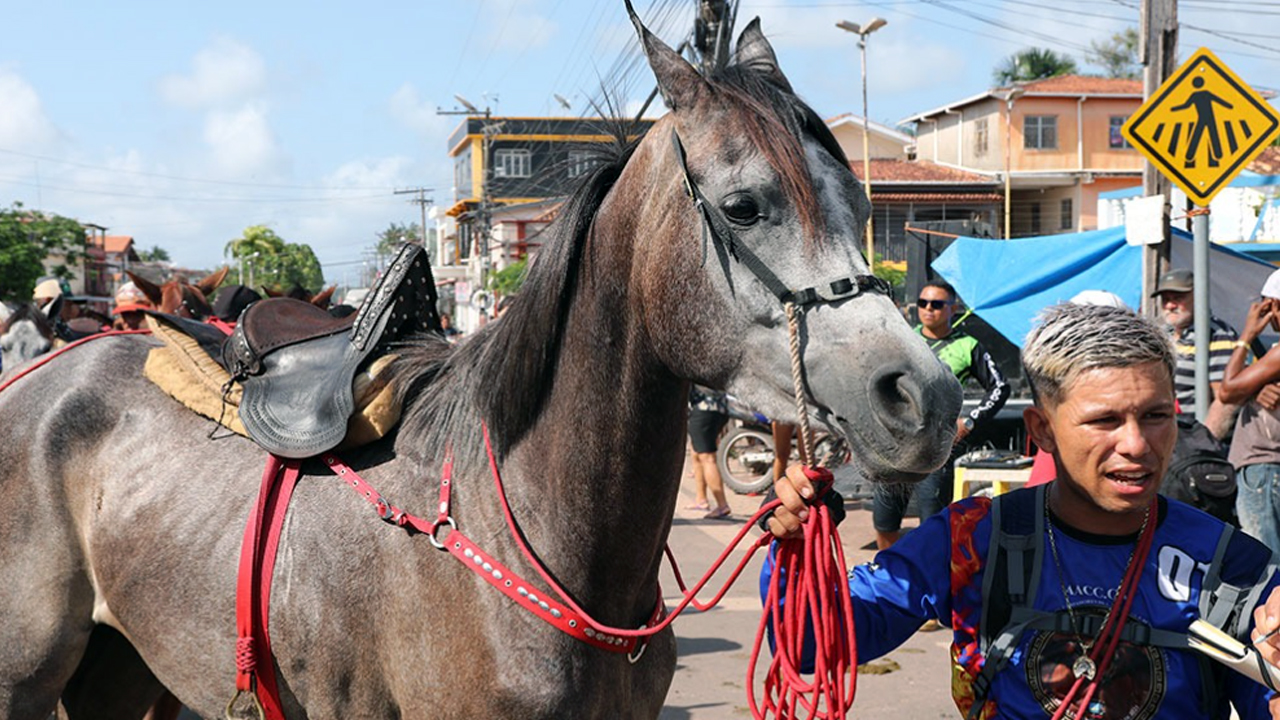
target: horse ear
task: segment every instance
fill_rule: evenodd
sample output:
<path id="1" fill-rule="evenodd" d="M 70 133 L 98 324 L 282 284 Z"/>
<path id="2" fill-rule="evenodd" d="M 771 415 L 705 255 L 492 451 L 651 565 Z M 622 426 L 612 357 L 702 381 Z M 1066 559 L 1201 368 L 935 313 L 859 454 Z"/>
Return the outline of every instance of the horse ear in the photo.
<path id="1" fill-rule="evenodd" d="M 332 295 L 336 289 L 336 285 L 333 285 L 317 294 L 310 299 L 311 304 L 322 309 L 328 309 Z"/>
<path id="2" fill-rule="evenodd" d="M 774 51 L 761 29 L 760 19 L 756 16 L 739 35 L 736 51 L 736 63 L 766 77 L 769 81 L 788 92 L 793 92 L 790 83 L 781 71 Z"/>
<path id="3" fill-rule="evenodd" d="M 225 266 L 220 270 L 215 272 L 203 278 L 193 285 L 207 297 L 212 296 L 213 292 L 219 287 L 229 272 L 229 266 Z"/>
<path id="4" fill-rule="evenodd" d="M 159 308 L 162 304 L 163 292 L 161 287 L 138 275 L 130 271 L 126 271 L 126 273 L 134 284 L 141 290 L 155 308 Z"/>
<path id="5" fill-rule="evenodd" d="M 260 287 L 264 294 L 268 297 L 272 298 L 276 298 L 283 297 L 285 293 L 278 291 L 274 290 L 266 285 Z"/>
<path id="6" fill-rule="evenodd" d="M 695 104 L 697 99 L 705 85 L 705 81 L 695 68 L 676 52 L 649 31 L 643 24 L 635 12 L 630 0 L 626 0 L 626 9 L 631 20 L 636 29 L 666 105 L 673 111 L 684 109 Z"/>

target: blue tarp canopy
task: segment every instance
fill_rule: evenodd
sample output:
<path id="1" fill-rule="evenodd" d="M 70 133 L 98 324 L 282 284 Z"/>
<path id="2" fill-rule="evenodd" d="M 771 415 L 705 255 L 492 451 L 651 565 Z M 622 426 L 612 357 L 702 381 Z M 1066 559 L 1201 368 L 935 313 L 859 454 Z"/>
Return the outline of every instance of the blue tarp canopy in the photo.
<path id="1" fill-rule="evenodd" d="M 1047 306 L 1067 301 L 1083 290 L 1107 290 L 1121 297 L 1132 309 L 1140 306 L 1142 285 L 1142 247 L 1126 244 L 1124 226 L 1075 234 L 1006 240 L 960 237 L 932 263 L 932 269 L 953 285 L 968 307 L 1016 346 L 1021 346 L 1037 315 Z M 1227 248 L 1210 244 L 1210 306 L 1214 314 L 1240 329 L 1250 303 L 1257 298 L 1263 282 L 1277 267 Z M 1192 268 L 1192 244 L 1190 234 L 1173 227 L 1171 258 L 1173 268 Z"/>

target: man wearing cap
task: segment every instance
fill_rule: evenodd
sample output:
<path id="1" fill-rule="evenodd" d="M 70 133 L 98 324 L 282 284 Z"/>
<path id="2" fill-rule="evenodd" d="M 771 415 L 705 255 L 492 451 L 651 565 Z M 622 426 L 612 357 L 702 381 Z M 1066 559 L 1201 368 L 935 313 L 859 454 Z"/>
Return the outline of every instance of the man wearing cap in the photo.
<path id="1" fill-rule="evenodd" d="M 33 300 L 40 309 L 44 308 L 52 301 L 62 294 L 62 288 L 57 280 L 51 278 L 43 281 L 36 285 L 33 294 Z"/>
<path id="2" fill-rule="evenodd" d="M 1268 327 L 1280 329 L 1280 269 L 1272 273 L 1263 286 L 1261 299 L 1251 305 L 1242 335 L 1233 348 L 1219 391 L 1223 402 L 1244 403 L 1236 423 L 1229 459 L 1235 469 L 1238 489 L 1236 508 L 1242 529 L 1261 540 L 1275 552 L 1280 552 L 1280 408 L 1280 395 L 1273 384 L 1280 380 L 1280 352 L 1272 348 L 1246 368 L 1248 348 Z"/>
<path id="3" fill-rule="evenodd" d="M 134 330 L 141 329 L 145 322 L 144 310 L 152 309 L 152 304 L 142 291 L 132 282 L 128 282 L 120 286 L 115 295 L 115 306 L 111 312 L 116 318 L 114 325 L 117 330 Z"/>
<path id="4" fill-rule="evenodd" d="M 1193 297 L 1194 278 L 1191 270 L 1177 269 L 1167 273 L 1160 278 L 1152 297 L 1158 297 L 1164 319 L 1170 328 L 1177 356 L 1175 380 L 1175 391 L 1181 414 L 1195 415 L 1195 357 L 1197 342 L 1195 335 Z M 1219 398 L 1220 386 L 1224 371 L 1232 355 L 1233 345 L 1238 339 L 1238 332 L 1222 319 L 1210 315 L 1209 362 L 1209 383 L 1212 401 L 1204 423 L 1218 439 L 1226 437 L 1231 429 L 1236 408 L 1226 404 Z"/>

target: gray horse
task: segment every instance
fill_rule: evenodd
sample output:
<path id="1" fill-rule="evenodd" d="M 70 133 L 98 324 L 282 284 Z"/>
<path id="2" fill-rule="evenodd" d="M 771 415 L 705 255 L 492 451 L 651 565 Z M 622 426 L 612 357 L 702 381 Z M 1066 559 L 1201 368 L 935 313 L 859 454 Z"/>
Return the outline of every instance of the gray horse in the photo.
<path id="1" fill-rule="evenodd" d="M 538 577 L 508 535 L 480 434 L 487 425 L 514 515 L 529 543 L 574 600 L 605 624 L 637 628 L 652 614 L 684 456 L 685 404 L 689 381 L 729 390 L 773 417 L 796 422 L 784 305 L 743 258 L 750 256 L 790 288 L 841 286 L 837 297 L 809 305 L 800 322 L 800 351 L 812 416 L 849 437 L 862 471 L 873 479 L 917 479 L 945 460 L 959 409 L 959 388 L 882 293 L 848 291 L 868 278 L 859 250 L 869 205 L 825 125 L 792 92 L 756 22 L 738 40 L 735 65 L 706 79 L 635 21 L 670 113 L 614 163 L 597 167 L 565 205 L 515 305 L 504 318 L 457 346 L 429 337 L 401 350 L 397 381 L 407 412 L 398 434 L 342 458 L 397 505 L 427 515 L 433 508 L 446 446 L 454 450 L 453 514 L 459 529 L 523 578 Z M 184 410 L 140 376 L 151 339 L 124 335 L 96 340 L 69 352 L 0 394 L 0 711 L 4 718 L 44 720 L 61 698 L 69 717 L 138 718 L 164 685 L 206 718 L 220 714 L 234 690 L 237 553 L 267 455 L 246 439 L 210 433 L 212 423 Z M 670 629 L 653 636 L 639 662 L 575 641 L 524 611 L 426 539 L 377 521 L 365 501 L 313 460 L 290 506 L 275 570 L 270 623 L 282 700 L 289 718 L 437 717 L 656 718 L 675 668 L 676 648 Z M 687 195 L 682 155 L 691 185 L 705 202 L 701 211 Z"/>

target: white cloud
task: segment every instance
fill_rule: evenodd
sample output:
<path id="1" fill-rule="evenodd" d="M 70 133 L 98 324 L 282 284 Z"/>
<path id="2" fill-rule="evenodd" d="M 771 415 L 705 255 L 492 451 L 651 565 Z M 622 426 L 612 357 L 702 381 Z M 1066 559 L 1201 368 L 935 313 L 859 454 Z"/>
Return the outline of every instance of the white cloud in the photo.
<path id="1" fill-rule="evenodd" d="M 38 93 L 25 79 L 11 69 L 0 68 L 0 104 L 5 109 L 0 114 L 0 147 L 28 150 L 37 149 L 59 140 L 61 134 L 46 113 Z"/>
<path id="2" fill-rule="evenodd" d="M 246 45 L 228 37 L 217 37 L 206 47 L 197 52 L 193 59 L 191 73 L 186 75 L 170 74 L 160 79 L 159 88 L 161 96 L 171 104 L 190 109 L 201 109 L 240 104 L 246 100 L 258 97 L 267 89 L 267 76 L 265 63 L 257 52 Z"/>
<path id="3" fill-rule="evenodd" d="M 324 178 L 324 184 L 335 188 L 352 187 L 360 187 L 364 188 L 379 187 L 392 188 L 412 183 L 413 160 L 404 156 L 393 156 L 366 160 L 358 160 L 346 162 Z"/>
<path id="4" fill-rule="evenodd" d="M 546 46 L 555 37 L 558 27 L 553 21 L 532 11 L 530 0 L 491 0 L 486 2 L 485 17 L 493 19 L 488 25 L 489 31 L 484 41 L 485 47 L 489 49 L 523 50 L 524 48 L 535 49 Z"/>
<path id="5" fill-rule="evenodd" d="M 415 84 L 405 82 L 391 97 L 388 102 L 388 108 L 392 118 L 408 129 L 425 136 L 438 136 L 442 142 L 447 134 L 451 124 L 447 118 L 438 114 L 435 106 L 422 98 Z"/>
<path id="6" fill-rule="evenodd" d="M 274 175 L 279 172 L 286 159 L 268 122 L 265 109 L 261 104 L 251 103 L 235 110 L 209 112 L 204 126 L 203 139 L 209 149 L 212 162 L 218 169 L 229 176 L 246 175 Z"/>

